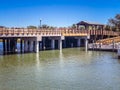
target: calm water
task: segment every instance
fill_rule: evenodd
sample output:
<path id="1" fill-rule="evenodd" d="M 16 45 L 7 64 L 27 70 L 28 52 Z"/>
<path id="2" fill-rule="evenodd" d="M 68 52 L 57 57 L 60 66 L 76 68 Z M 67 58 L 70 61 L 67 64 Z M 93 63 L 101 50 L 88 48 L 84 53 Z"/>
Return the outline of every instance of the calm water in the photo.
<path id="1" fill-rule="evenodd" d="M 78 48 L 72 48 L 70 49 L 64 49 L 61 51 L 57 50 L 43 51 L 37 54 L 36 53 L 24 54 L 12 55 L 4 56 L 0 56 L 0 90 L 120 90 L 120 60 L 117 59 L 117 57 L 116 53 L 108 52 L 99 52 L 93 51 L 95 52 L 90 51 L 86 52 L 82 49 Z"/>

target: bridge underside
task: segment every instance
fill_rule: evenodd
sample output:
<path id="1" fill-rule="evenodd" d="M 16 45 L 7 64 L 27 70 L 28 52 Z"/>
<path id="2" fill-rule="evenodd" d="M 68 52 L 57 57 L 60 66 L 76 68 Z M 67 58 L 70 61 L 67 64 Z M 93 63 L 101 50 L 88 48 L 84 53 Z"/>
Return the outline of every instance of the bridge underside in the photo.
<path id="1" fill-rule="evenodd" d="M 31 37 L 1 37 L 0 39 L 2 40 L 3 44 L 3 54 L 21 53 L 34 52 L 38 52 L 42 50 L 60 49 L 61 50 L 63 48 L 68 48 L 75 47 L 86 46 L 87 49 L 87 39 L 88 41 L 87 37 L 83 36 L 64 36 L 66 37 L 62 36 L 48 36 L 36 37 L 32 36 L 34 37 L 29 36 Z"/>

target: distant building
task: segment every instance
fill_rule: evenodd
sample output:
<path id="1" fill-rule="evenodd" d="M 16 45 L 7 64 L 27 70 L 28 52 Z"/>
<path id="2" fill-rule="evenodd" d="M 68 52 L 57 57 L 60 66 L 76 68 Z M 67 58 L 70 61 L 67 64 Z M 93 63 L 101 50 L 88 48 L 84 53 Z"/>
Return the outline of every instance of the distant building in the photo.
<path id="1" fill-rule="evenodd" d="M 103 24 L 96 23 L 84 21 L 82 21 L 76 24 L 77 25 L 77 29 L 81 29 L 90 30 L 103 30 L 105 25 Z"/>

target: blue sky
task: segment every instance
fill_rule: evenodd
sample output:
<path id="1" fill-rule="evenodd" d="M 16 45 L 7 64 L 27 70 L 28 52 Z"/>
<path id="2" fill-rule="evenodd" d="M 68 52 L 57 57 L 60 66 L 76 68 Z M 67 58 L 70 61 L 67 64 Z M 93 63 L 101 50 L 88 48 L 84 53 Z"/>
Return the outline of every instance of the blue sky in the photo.
<path id="1" fill-rule="evenodd" d="M 29 25 L 33 25 L 37 26 L 39 25 L 39 21 L 40 19 L 42 20 L 42 24 L 45 24 L 60 27 L 66 27 L 78 22 L 82 20 L 93 22 L 96 22 L 106 24 L 109 18 L 113 18 L 115 15 L 120 13 L 120 0 L 1 0 L 0 3 L 0 25 L 10 27 L 25 27 Z"/>

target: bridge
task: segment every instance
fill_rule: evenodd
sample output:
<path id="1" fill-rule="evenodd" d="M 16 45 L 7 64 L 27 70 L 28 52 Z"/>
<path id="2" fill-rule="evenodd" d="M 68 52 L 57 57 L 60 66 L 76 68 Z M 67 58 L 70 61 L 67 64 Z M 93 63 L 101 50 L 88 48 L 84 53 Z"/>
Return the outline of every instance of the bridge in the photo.
<path id="1" fill-rule="evenodd" d="M 73 47 L 75 46 L 80 47 L 83 42 L 87 50 L 88 39 L 89 39 L 93 36 L 111 36 L 119 36 L 119 33 L 117 32 L 102 30 L 84 30 L 68 28 L 64 28 L 48 29 L 36 29 L 18 28 L 0 28 L 0 39 L 2 40 L 3 44 L 3 49 L 4 53 L 9 53 L 14 52 L 12 53 L 18 52 L 17 43 L 18 42 L 20 43 L 20 47 L 19 49 L 21 53 L 26 52 L 39 52 L 39 50 L 46 49 L 46 47 L 50 47 L 50 49 L 54 49 L 57 48 L 61 50 L 63 45 L 63 47 Z"/>

